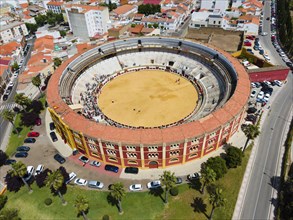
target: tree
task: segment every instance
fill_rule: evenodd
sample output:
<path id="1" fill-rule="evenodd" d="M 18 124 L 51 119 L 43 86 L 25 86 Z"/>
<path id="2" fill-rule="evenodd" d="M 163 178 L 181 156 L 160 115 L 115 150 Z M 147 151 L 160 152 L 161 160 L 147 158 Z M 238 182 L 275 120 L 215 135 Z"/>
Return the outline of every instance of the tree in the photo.
<path id="1" fill-rule="evenodd" d="M 58 32 L 60 33 L 61 37 L 65 37 L 66 35 L 66 31 L 65 30 L 62 30 Z"/>
<path id="2" fill-rule="evenodd" d="M 20 94 L 16 94 L 14 98 L 15 103 L 16 103 L 23 107 L 23 109 L 24 109 L 30 105 L 32 101 L 28 97 L 23 94 L 25 93 L 18 93 Z"/>
<path id="3" fill-rule="evenodd" d="M 55 58 L 53 59 L 54 65 L 55 67 L 59 67 L 62 63 L 62 60 L 59 58 Z"/>
<path id="4" fill-rule="evenodd" d="M 64 20 L 63 14 L 61 13 L 59 14 L 55 14 L 55 18 L 57 23 L 59 24 L 63 22 Z"/>
<path id="5" fill-rule="evenodd" d="M 121 215 L 123 212 L 121 202 L 122 199 L 125 195 L 125 191 L 123 183 L 119 182 L 118 182 L 114 184 L 113 184 L 111 188 L 110 196 L 116 200 L 117 202 L 118 210 Z"/>
<path id="6" fill-rule="evenodd" d="M 36 25 L 37 23 L 38 27 L 40 27 L 44 25 L 44 23 L 45 25 L 47 21 L 47 17 L 48 16 L 44 15 L 39 14 L 39 15 L 35 17 Z"/>
<path id="7" fill-rule="evenodd" d="M 246 148 L 248 143 L 250 140 L 254 140 L 258 135 L 259 137 L 260 132 L 258 123 L 257 125 L 249 125 L 244 129 L 244 133 L 247 138 L 247 140 L 243 149 L 243 153 L 244 152 Z"/>
<path id="8" fill-rule="evenodd" d="M 47 21 L 49 25 L 55 25 L 56 21 L 55 17 L 49 17 Z"/>
<path id="9" fill-rule="evenodd" d="M 19 66 L 17 62 L 16 63 L 15 61 L 11 67 L 13 72 L 19 69 Z"/>
<path id="10" fill-rule="evenodd" d="M 169 190 L 175 186 L 176 181 L 176 177 L 174 175 L 174 171 L 172 174 L 171 171 L 164 171 L 160 178 L 162 185 L 163 186 L 165 186 L 165 197 L 164 202 L 167 203 L 168 203 L 168 194 Z"/>
<path id="11" fill-rule="evenodd" d="M 215 157 L 213 157 L 209 158 L 206 162 L 201 165 L 202 169 L 204 167 L 208 167 L 212 169 L 216 174 L 216 179 L 218 179 L 224 176 L 227 172 L 227 168 L 225 160 L 223 159 L 219 156 Z"/>
<path id="12" fill-rule="evenodd" d="M 47 177 L 49 173 L 53 173 L 52 172 L 51 170 L 47 168 L 48 169 L 46 169 L 42 172 L 35 176 L 36 183 L 39 188 L 40 188 L 46 185 L 46 183 L 45 182 Z"/>
<path id="13" fill-rule="evenodd" d="M 7 201 L 7 196 L 5 195 L 0 195 L 0 210 L 3 209 Z"/>
<path id="14" fill-rule="evenodd" d="M 230 168 L 235 168 L 239 165 L 241 165 L 242 161 L 243 154 L 241 150 L 240 149 L 233 146 L 231 146 L 227 149 L 225 158 L 227 167 Z"/>
<path id="15" fill-rule="evenodd" d="M 38 75 L 32 78 L 32 84 L 38 88 L 41 93 L 41 89 L 40 91 L 41 80 L 40 75 Z"/>
<path id="16" fill-rule="evenodd" d="M 0 150 L 0 167 L 3 166 L 8 158 L 8 156 L 4 151 Z"/>
<path id="17" fill-rule="evenodd" d="M 33 112 L 37 114 L 39 114 L 43 109 L 44 111 L 44 108 L 43 103 L 39 100 L 33 100 L 30 106 L 29 105 L 29 109 L 32 109 Z"/>
<path id="18" fill-rule="evenodd" d="M 216 208 L 224 206 L 226 202 L 226 200 L 223 196 L 222 193 L 222 189 L 221 189 L 217 187 L 216 189 L 211 192 L 210 193 L 209 199 L 210 203 L 212 206 L 211 214 L 210 215 L 209 219 L 212 219 L 214 212 L 214 211 Z"/>
<path id="19" fill-rule="evenodd" d="M 64 178 L 65 182 L 67 180 L 69 180 L 69 173 L 66 171 L 65 167 L 61 166 L 57 169 L 60 170 L 61 173 Z"/>
<path id="20" fill-rule="evenodd" d="M 77 210 L 79 216 L 81 213 L 84 219 L 85 220 L 87 220 L 86 212 L 88 211 L 89 207 L 89 202 L 86 198 L 86 197 L 82 195 L 78 195 L 76 198 L 75 202 L 75 206 Z"/>
<path id="21" fill-rule="evenodd" d="M 206 166 L 202 166 L 204 167 L 201 167 L 201 178 L 203 182 L 202 189 L 201 191 L 203 195 L 204 194 L 204 190 L 206 186 L 212 183 L 216 180 L 216 173 L 210 168 Z"/>
<path id="22" fill-rule="evenodd" d="M 7 173 L 5 177 L 5 181 L 7 188 L 7 190 L 11 192 L 15 192 L 19 191 L 22 186 L 23 186 L 23 182 L 22 182 L 21 178 L 20 178 L 17 176 L 13 176 L 9 173 Z"/>
<path id="23" fill-rule="evenodd" d="M 14 118 L 16 114 L 12 111 L 10 110 L 5 109 L 5 110 L 1 112 L 1 115 L 3 119 L 9 121 L 12 125 L 17 134 L 19 135 L 19 132 L 15 126 L 14 122 Z"/>
<path id="24" fill-rule="evenodd" d="M 11 176 L 15 176 L 21 178 L 21 179 L 23 182 L 27 187 L 30 193 L 31 192 L 33 191 L 29 185 L 25 180 L 24 177 L 27 173 L 27 168 L 25 164 L 21 161 L 16 161 L 18 162 L 14 163 L 11 165 L 12 169 L 8 171 L 11 175 Z"/>
<path id="25" fill-rule="evenodd" d="M 55 172 L 49 173 L 45 181 L 47 187 L 48 187 L 58 194 L 61 200 L 63 205 L 66 205 L 67 203 L 64 199 L 60 191 L 60 188 L 63 186 L 64 182 L 64 178 L 61 173 L 60 170 L 56 170 Z"/>
<path id="26" fill-rule="evenodd" d="M 21 219 L 18 215 L 18 210 L 14 208 L 9 208 L 11 209 L 5 209 L 1 210 L 0 215 L 0 219 L 3 220 L 21 220 Z"/>
<path id="27" fill-rule="evenodd" d="M 157 29 L 159 26 L 156 22 L 155 24 L 154 22 L 153 27 Z"/>
<path id="28" fill-rule="evenodd" d="M 38 114 L 37 114 L 34 112 L 23 112 L 21 115 L 21 124 L 27 126 L 27 127 L 35 125 L 35 123 L 38 117 L 39 117 Z"/>
<path id="29" fill-rule="evenodd" d="M 38 27 L 38 25 L 37 24 L 25 23 L 26 26 L 28 30 L 31 34 L 33 34 L 37 31 Z"/>

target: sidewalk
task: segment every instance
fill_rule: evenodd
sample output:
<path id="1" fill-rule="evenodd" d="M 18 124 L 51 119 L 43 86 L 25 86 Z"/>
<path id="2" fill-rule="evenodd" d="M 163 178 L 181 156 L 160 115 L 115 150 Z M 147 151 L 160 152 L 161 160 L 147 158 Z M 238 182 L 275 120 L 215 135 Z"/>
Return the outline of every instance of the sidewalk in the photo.
<path id="1" fill-rule="evenodd" d="M 11 123 L 8 123 L 7 128 L 3 137 L 3 139 L 0 144 L 0 149 L 5 152 L 8 144 L 9 143 L 10 135 L 12 131 L 13 127 Z"/>

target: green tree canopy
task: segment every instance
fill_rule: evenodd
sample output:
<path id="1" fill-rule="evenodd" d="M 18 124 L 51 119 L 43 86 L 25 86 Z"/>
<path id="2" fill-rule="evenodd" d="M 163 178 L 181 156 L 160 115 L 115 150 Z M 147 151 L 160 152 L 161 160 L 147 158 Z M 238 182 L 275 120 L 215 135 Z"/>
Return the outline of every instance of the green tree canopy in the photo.
<path id="1" fill-rule="evenodd" d="M 38 88 L 40 91 L 41 80 L 40 75 L 38 75 L 32 78 L 32 84 Z"/>
<path id="2" fill-rule="evenodd" d="M 11 176 L 17 177 L 21 178 L 23 182 L 27 187 L 30 192 L 32 192 L 32 190 L 28 184 L 25 180 L 24 178 L 27 173 L 27 168 L 25 164 L 21 161 L 16 161 L 18 162 L 14 163 L 11 165 L 12 169 L 8 171 Z"/>
<path id="3" fill-rule="evenodd" d="M 138 13 L 143 14 L 145 14 L 147 16 L 151 14 L 160 13 L 161 11 L 161 7 L 160 5 L 148 4 L 141 4 L 143 5 L 139 5 L 138 8 Z"/>
<path id="4" fill-rule="evenodd" d="M 53 191 L 57 192 L 63 204 L 66 204 L 66 202 L 63 197 L 60 191 L 60 190 L 64 183 L 64 179 L 63 175 L 62 175 L 60 170 L 57 170 L 53 172 L 48 174 L 48 175 L 45 182 L 47 187 L 48 187 L 54 190 Z"/>
<path id="5" fill-rule="evenodd" d="M 168 194 L 170 189 L 174 187 L 176 182 L 176 178 L 174 172 L 172 174 L 171 171 L 164 171 L 160 178 L 162 185 L 163 186 L 165 186 L 165 203 L 168 203 Z"/>
<path id="6" fill-rule="evenodd" d="M 57 57 L 53 59 L 54 65 L 56 67 L 58 67 L 62 64 L 62 60 L 59 58 Z"/>
<path id="7" fill-rule="evenodd" d="M 122 198 L 126 195 L 123 183 L 121 182 L 116 182 L 118 183 L 114 183 L 111 188 L 110 196 L 116 200 L 117 202 L 118 209 L 119 213 L 123 213 L 122 204 L 121 205 Z"/>
<path id="8" fill-rule="evenodd" d="M 242 161 L 243 154 L 241 150 L 240 149 L 233 146 L 231 146 L 227 149 L 225 158 L 227 167 L 230 168 L 235 168 L 240 165 L 241 165 Z"/>
<path id="9" fill-rule="evenodd" d="M 66 35 L 66 31 L 65 30 L 62 30 L 58 32 L 60 33 L 61 37 L 65 37 Z"/>
<path id="10" fill-rule="evenodd" d="M 3 119 L 8 121 L 12 124 L 14 129 L 19 136 L 19 132 L 15 126 L 14 122 L 15 114 L 16 116 L 15 112 L 14 112 L 10 110 L 6 109 L 0 113 L 0 115 L 1 115 Z"/>
<path id="11" fill-rule="evenodd" d="M 11 209 L 6 208 L 6 209 L 1 210 L 0 215 L 0 219 L 3 220 L 21 220 L 21 219 L 18 215 L 18 210 L 14 208 L 9 208 Z"/>
<path id="12" fill-rule="evenodd" d="M 217 187 L 214 191 L 210 192 L 209 201 L 212 206 L 211 214 L 210 215 L 210 219 L 212 219 L 214 212 L 214 211 L 216 208 L 224 206 L 226 202 L 226 200 L 223 196 L 222 191 L 223 190 Z"/>
<path id="13" fill-rule="evenodd" d="M 75 200 L 75 206 L 77 210 L 78 215 L 82 214 L 82 215 L 84 219 L 85 220 L 87 220 L 86 212 L 88 211 L 89 207 L 89 202 L 87 198 L 86 200 L 86 197 L 82 195 L 78 195 Z"/>
<path id="14" fill-rule="evenodd" d="M 211 183 L 215 182 L 216 178 L 216 172 L 215 174 L 214 170 L 207 166 L 202 166 L 201 169 L 201 179 L 203 182 L 202 186 L 202 190 L 201 191 L 203 195 L 204 191 L 204 190 L 206 186 L 211 184 Z"/>
<path id="15" fill-rule="evenodd" d="M 259 128 L 259 124 L 255 124 L 257 125 L 249 125 L 246 127 L 245 128 L 243 131 L 245 135 L 247 138 L 247 140 L 244 147 L 243 151 L 245 151 L 246 148 L 249 141 L 250 140 L 254 140 L 258 135 L 259 137 L 260 132 Z"/>
<path id="16" fill-rule="evenodd" d="M 15 103 L 16 103 L 23 107 L 23 109 L 27 108 L 31 103 L 32 102 L 31 99 L 24 95 L 24 93 L 18 93 L 20 94 L 16 94 L 14 98 Z"/>
<path id="17" fill-rule="evenodd" d="M 25 23 L 26 26 L 28 30 L 31 34 L 33 34 L 37 31 L 38 27 L 38 25 L 37 24 Z"/>
<path id="18" fill-rule="evenodd" d="M 202 168 L 207 167 L 208 167 L 213 170 L 216 174 L 216 179 L 218 179 L 222 177 L 227 173 L 227 169 L 226 162 L 224 159 L 219 156 L 215 157 L 213 157 L 209 158 L 206 162 L 201 165 Z"/>

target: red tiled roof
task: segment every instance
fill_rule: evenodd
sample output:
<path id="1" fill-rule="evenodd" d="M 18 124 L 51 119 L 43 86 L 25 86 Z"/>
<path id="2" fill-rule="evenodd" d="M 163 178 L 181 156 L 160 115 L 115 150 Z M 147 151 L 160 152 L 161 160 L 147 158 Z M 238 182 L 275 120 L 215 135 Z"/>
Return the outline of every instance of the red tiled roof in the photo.
<path id="1" fill-rule="evenodd" d="M 143 0 L 143 4 L 150 4 L 159 5 L 161 1 L 162 0 Z"/>
<path id="2" fill-rule="evenodd" d="M 1 44 L 0 50 L 0 54 L 3 55 L 11 55 L 13 54 L 13 50 L 14 51 L 21 46 L 20 44 L 15 41 L 12 41 L 12 42 L 2 45 Z"/>
<path id="3" fill-rule="evenodd" d="M 11 60 L 0 59 L 0 65 L 8 66 L 10 61 Z"/>
<path id="4" fill-rule="evenodd" d="M 126 4 L 127 5 L 123 5 L 118 7 L 114 10 L 112 11 L 118 15 L 121 15 L 126 13 L 134 9 L 135 7 L 134 5 L 130 5 Z"/>

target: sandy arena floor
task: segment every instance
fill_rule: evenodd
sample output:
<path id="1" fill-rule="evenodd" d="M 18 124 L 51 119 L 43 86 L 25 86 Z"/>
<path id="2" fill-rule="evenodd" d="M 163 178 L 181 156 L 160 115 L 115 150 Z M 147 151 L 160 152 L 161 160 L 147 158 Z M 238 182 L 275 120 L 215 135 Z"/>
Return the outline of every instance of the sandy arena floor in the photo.
<path id="1" fill-rule="evenodd" d="M 117 77 L 106 84 L 102 89 L 102 91 L 98 98 L 98 104 L 103 113 L 108 117 L 117 122 L 127 125 L 137 127 L 141 126 L 146 127 L 154 127 L 169 124 L 180 120 L 187 116 L 195 109 L 198 98 L 197 92 L 193 85 L 186 79 L 174 74 L 158 70 L 142 70 L 142 71 L 127 73 Z"/>

